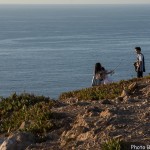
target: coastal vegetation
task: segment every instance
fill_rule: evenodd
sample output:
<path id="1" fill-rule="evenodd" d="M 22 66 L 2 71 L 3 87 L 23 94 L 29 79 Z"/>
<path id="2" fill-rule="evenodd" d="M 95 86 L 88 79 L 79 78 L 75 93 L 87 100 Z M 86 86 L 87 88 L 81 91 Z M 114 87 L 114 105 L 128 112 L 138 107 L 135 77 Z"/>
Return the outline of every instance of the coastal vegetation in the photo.
<path id="1" fill-rule="evenodd" d="M 103 150 L 121 150 L 121 141 L 120 140 L 110 139 L 109 140 L 104 143 L 103 142 L 102 149 Z M 122 150 L 123 150 L 123 149 L 122 148 Z"/>
<path id="2" fill-rule="evenodd" d="M 145 78 L 145 80 L 150 78 L 150 76 L 148 76 L 142 79 L 135 78 L 130 80 L 124 81 L 124 80 L 106 85 L 95 86 L 93 87 L 83 89 L 79 90 L 77 90 L 69 92 L 65 92 L 61 94 L 59 98 L 60 100 L 64 100 L 68 98 L 75 98 L 79 100 L 85 100 L 83 101 L 94 100 L 111 99 L 113 99 L 119 96 L 120 96 L 121 92 L 125 89 L 129 90 L 127 88 L 127 87 L 134 82 L 141 81 L 139 80 L 144 80 Z"/>
<path id="3" fill-rule="evenodd" d="M 22 123 L 25 122 L 29 125 L 25 125 L 27 126 L 23 128 L 24 131 L 28 131 L 36 134 L 40 134 L 48 131 L 53 128 L 54 125 L 51 119 L 53 114 L 52 115 L 51 108 L 55 105 L 55 101 L 50 100 L 50 99 L 43 96 L 36 96 L 33 94 L 24 93 L 19 95 L 18 95 L 15 93 L 10 96 L 6 98 L 1 98 L 0 105 L 0 119 L 1 117 L 0 124 L 0 133 L 12 132 L 18 130 Z"/>

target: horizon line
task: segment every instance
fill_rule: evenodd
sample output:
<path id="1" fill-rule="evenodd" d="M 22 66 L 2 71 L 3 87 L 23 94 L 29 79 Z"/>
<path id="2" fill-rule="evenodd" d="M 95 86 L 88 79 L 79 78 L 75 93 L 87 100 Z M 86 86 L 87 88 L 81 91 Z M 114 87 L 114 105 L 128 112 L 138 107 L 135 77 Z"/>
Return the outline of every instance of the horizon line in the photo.
<path id="1" fill-rule="evenodd" d="M 150 2 L 148 3 L 0 3 L 0 5 L 139 5 L 150 4 Z"/>

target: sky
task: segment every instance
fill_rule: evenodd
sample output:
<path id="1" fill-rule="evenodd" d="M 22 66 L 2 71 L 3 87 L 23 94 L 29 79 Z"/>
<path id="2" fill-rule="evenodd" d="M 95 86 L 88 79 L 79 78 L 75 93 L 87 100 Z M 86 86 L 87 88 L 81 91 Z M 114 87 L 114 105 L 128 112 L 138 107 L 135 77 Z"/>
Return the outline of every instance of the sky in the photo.
<path id="1" fill-rule="evenodd" d="M 0 4 L 150 4 L 150 0 L 0 0 Z"/>

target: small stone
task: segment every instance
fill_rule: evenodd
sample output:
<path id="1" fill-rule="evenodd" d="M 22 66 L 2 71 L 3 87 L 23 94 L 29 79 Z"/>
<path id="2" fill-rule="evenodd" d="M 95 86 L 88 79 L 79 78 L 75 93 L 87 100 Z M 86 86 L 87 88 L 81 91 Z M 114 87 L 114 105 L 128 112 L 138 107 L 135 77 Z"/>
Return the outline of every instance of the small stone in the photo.
<path id="1" fill-rule="evenodd" d="M 123 136 L 122 135 L 118 135 L 113 138 L 115 139 L 119 139 L 119 140 L 123 138 Z"/>
<path id="2" fill-rule="evenodd" d="M 109 101 L 111 100 L 106 99 L 102 101 L 102 104 L 113 104 Z"/>
<path id="3" fill-rule="evenodd" d="M 127 90 L 123 90 L 121 94 L 121 97 L 129 96 L 129 94 Z"/>
<path id="4" fill-rule="evenodd" d="M 128 86 L 128 88 L 130 91 L 134 91 L 138 86 L 139 85 L 135 82 L 131 84 Z"/>
<path id="5" fill-rule="evenodd" d="M 143 135 L 143 131 L 142 131 L 137 132 L 141 135 L 142 133 Z"/>
<path id="6" fill-rule="evenodd" d="M 107 108 L 106 110 L 101 112 L 100 115 L 100 117 L 107 118 L 111 116 L 112 114 Z"/>

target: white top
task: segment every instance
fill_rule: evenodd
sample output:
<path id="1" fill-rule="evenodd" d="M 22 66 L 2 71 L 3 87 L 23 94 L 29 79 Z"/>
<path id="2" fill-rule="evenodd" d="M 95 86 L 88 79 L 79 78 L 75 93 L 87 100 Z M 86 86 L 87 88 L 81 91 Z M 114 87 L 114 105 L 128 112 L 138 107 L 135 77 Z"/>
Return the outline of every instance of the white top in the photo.
<path id="1" fill-rule="evenodd" d="M 141 54 L 137 54 L 137 57 L 138 61 L 142 61 L 143 63 L 143 55 Z"/>
<path id="2" fill-rule="evenodd" d="M 143 71 L 144 67 L 143 64 L 144 66 L 143 57 L 144 59 L 143 54 L 137 54 L 137 59 L 139 62 L 143 62 L 142 63 L 140 66 L 139 71 Z"/>

